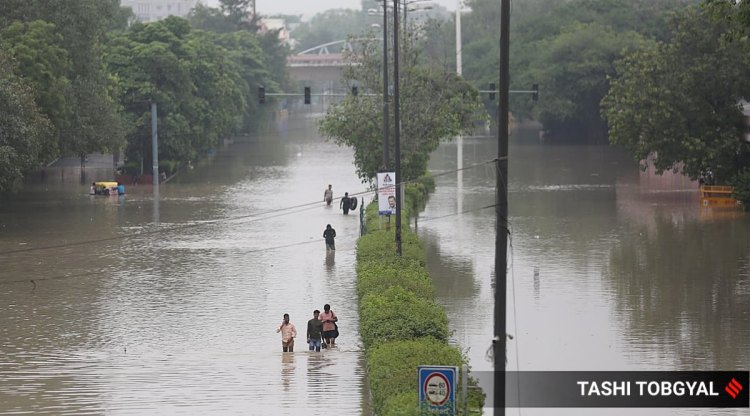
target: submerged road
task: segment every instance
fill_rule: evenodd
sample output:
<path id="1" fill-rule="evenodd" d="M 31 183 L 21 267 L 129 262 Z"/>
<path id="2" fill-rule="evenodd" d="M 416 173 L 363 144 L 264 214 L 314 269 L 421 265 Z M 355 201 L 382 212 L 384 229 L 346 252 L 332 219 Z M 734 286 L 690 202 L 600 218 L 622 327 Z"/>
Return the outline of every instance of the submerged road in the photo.
<path id="1" fill-rule="evenodd" d="M 337 209 L 325 207 L 322 201 L 324 187 L 331 183 L 336 197 L 365 189 L 355 174 L 351 150 L 325 143 L 317 134 L 313 118 L 301 118 L 278 125 L 278 131 L 252 142 L 235 144 L 161 188 L 160 197 L 155 200 L 148 186 L 130 186 L 125 197 L 89 197 L 87 184 L 61 181 L 76 175 L 47 175 L 47 181 L 28 185 L 21 195 L 0 206 L 0 306 L 0 413 L 47 415 L 119 414 L 129 415 L 178 414 L 309 415 L 368 414 L 364 362 L 358 331 L 357 299 L 355 289 L 355 243 L 359 233 L 358 212 L 345 216 Z M 314 309 L 321 309 L 328 302 L 340 318 L 341 337 L 335 350 L 311 354 L 306 351 L 305 329 Z M 282 353 L 277 327 L 287 312 L 299 333 L 295 353 Z M 322 235 L 327 223 L 337 230 L 336 253 L 327 256 Z M 104 240 L 94 244 L 76 245 L 86 240 Z M 87 175 L 103 174 L 89 168 Z M 52 244 L 58 248 L 34 250 Z"/>

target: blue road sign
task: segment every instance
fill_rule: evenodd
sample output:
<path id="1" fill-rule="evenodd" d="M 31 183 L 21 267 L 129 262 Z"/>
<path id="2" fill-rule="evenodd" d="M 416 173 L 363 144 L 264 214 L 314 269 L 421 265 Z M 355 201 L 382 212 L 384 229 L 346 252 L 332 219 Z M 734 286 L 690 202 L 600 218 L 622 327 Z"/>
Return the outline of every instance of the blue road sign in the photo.
<path id="1" fill-rule="evenodd" d="M 419 403 L 420 409 L 425 413 L 445 415 L 456 415 L 456 394 L 458 368 L 450 366 L 418 366 L 419 394 Z"/>

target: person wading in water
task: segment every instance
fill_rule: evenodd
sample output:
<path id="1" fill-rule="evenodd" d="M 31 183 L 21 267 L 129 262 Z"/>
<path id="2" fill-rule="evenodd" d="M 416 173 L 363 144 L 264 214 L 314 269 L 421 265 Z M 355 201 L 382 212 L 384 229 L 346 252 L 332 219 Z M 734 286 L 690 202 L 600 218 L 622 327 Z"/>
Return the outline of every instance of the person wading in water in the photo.
<path id="1" fill-rule="evenodd" d="M 348 215 L 348 213 L 351 208 L 351 203 L 352 205 L 351 199 L 348 195 L 348 192 L 346 192 L 344 197 L 341 199 L 340 204 L 340 208 L 344 210 L 343 211 L 344 215 Z"/>
<path id="2" fill-rule="evenodd" d="M 283 320 L 280 326 L 276 331 L 277 333 L 281 332 L 282 338 L 282 346 L 283 352 L 293 352 L 294 343 L 294 339 L 297 335 L 296 327 L 289 321 L 289 314 L 283 314 Z"/>
<path id="3" fill-rule="evenodd" d="M 335 229 L 332 228 L 330 224 L 328 224 L 325 229 L 323 235 L 323 236 L 325 240 L 327 250 L 335 250 L 334 238 L 336 237 L 336 233 Z"/>
<path id="4" fill-rule="evenodd" d="M 333 198 L 332 185 L 329 184 L 327 189 L 324 190 L 324 200 L 328 206 L 330 206 L 332 202 Z"/>
<path id="5" fill-rule="evenodd" d="M 323 337 L 325 341 L 328 346 L 335 346 L 336 330 L 336 323 L 338 319 L 335 313 L 331 309 L 330 304 L 324 304 L 324 312 L 319 315 L 319 319 L 323 322 Z"/>

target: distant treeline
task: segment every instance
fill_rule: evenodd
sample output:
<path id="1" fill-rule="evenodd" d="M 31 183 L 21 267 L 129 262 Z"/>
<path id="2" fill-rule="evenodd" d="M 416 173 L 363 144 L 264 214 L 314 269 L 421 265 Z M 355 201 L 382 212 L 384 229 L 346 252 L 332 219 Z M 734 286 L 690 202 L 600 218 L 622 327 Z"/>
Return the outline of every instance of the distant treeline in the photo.
<path id="1" fill-rule="evenodd" d="M 120 7 L 120 0 L 5 0 L 0 3 L 0 192 L 17 189 L 25 173 L 63 156 L 84 156 L 89 153 L 124 151 L 132 166 L 150 165 L 150 102 L 157 103 L 159 112 L 160 158 L 172 166 L 197 158 L 218 145 L 222 138 L 253 129 L 260 114 L 256 97 L 257 85 L 265 85 L 267 91 L 274 91 L 286 83 L 285 63 L 287 51 L 275 32 L 258 33 L 256 22 L 245 20 L 247 2 L 224 0 L 220 9 L 198 5 L 187 19 L 174 17 L 148 24 L 135 23 L 131 9 Z"/>

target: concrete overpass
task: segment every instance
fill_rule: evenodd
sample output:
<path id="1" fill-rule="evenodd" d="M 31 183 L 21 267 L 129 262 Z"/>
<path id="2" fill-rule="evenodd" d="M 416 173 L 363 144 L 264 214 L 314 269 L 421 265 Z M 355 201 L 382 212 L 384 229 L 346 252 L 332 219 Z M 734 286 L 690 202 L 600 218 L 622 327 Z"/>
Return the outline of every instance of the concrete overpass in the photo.
<path id="1" fill-rule="evenodd" d="M 344 53 L 352 50 L 351 42 L 344 40 L 339 40 L 314 47 L 298 53 L 287 58 L 287 69 L 292 80 L 311 87 L 314 93 L 320 93 L 326 91 L 343 91 L 347 89 L 342 85 L 343 71 L 345 66 Z"/>

